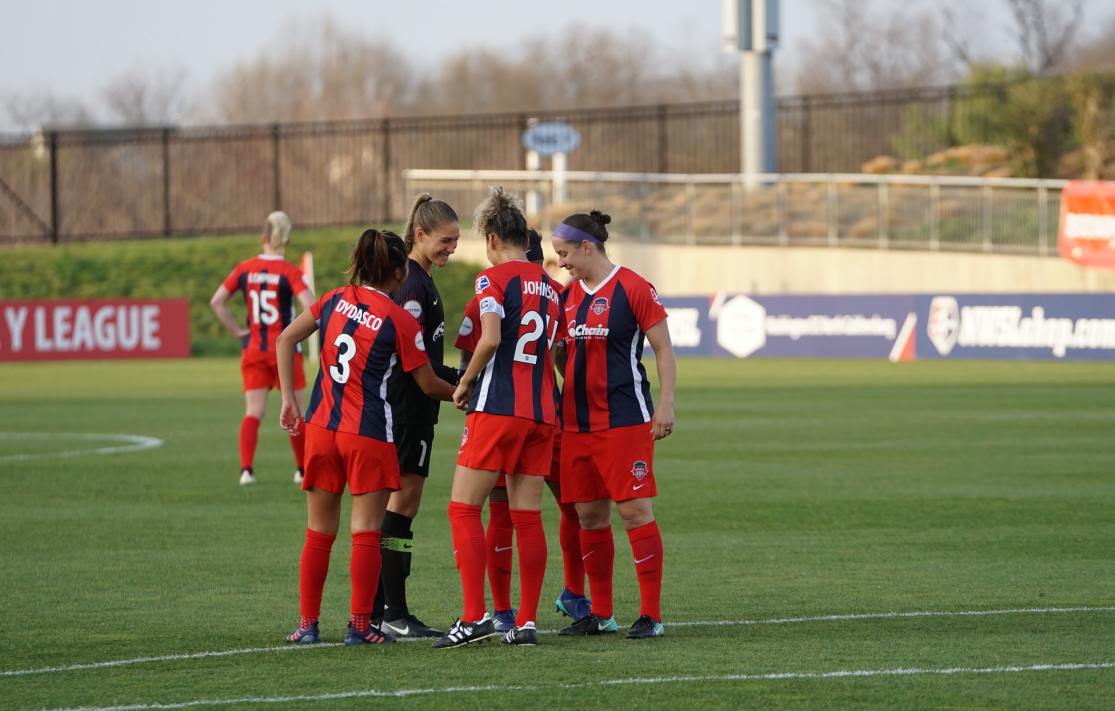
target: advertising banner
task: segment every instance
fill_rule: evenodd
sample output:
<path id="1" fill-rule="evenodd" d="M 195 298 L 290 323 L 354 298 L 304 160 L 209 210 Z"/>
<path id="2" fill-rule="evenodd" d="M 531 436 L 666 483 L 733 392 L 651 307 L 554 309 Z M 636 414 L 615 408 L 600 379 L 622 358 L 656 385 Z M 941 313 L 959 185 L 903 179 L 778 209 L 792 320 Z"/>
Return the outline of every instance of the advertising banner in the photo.
<path id="1" fill-rule="evenodd" d="M 1062 191 L 1058 247 L 1061 254 L 1066 258 L 1085 266 L 1115 268 L 1115 183 L 1099 181 L 1070 181 Z"/>
<path id="2" fill-rule="evenodd" d="M 185 299 L 111 300 L 83 300 L 0 301 L 0 361 L 24 361 L 180 357 L 189 356 L 189 327 L 188 304 Z"/>
<path id="3" fill-rule="evenodd" d="M 749 357 L 855 357 L 899 360 L 928 359 L 1008 359 L 1115 360 L 1115 294 L 908 294 L 837 296 L 816 295 L 760 296 L 717 294 L 709 297 L 662 297 L 670 317 L 668 323 L 677 355 Z"/>

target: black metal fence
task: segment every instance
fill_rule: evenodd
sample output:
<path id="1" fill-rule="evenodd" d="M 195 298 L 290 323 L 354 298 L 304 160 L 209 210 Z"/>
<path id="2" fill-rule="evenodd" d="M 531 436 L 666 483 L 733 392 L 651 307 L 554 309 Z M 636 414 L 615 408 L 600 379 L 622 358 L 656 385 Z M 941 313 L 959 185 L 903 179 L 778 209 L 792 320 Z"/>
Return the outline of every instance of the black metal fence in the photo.
<path id="1" fill-rule="evenodd" d="M 727 101 L 605 109 L 404 118 L 258 126 L 116 130 L 46 131 L 29 136 L 0 138 L 0 244 L 244 231 L 256 229 L 269 210 L 284 209 L 302 227 L 376 223 L 404 218 L 411 198 L 403 193 L 402 170 L 409 168 L 523 169 L 526 157 L 520 140 L 530 118 L 571 123 L 581 133 L 581 146 L 568 156 L 570 170 L 676 173 L 726 173 L 739 171 L 738 101 Z M 912 91 L 779 98 L 778 134 L 779 170 L 792 173 L 859 171 L 863 162 L 879 154 L 925 155 L 955 142 L 957 121 L 964 121 L 968 140 L 974 139 L 971 116 L 982 115 L 1003 101 L 1001 90 L 947 87 Z"/>

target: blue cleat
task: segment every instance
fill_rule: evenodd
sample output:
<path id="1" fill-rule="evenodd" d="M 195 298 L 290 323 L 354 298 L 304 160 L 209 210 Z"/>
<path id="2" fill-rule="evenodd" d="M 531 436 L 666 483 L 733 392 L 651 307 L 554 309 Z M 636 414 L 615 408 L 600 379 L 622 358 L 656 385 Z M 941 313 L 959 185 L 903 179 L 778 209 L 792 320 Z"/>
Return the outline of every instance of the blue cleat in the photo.
<path id="1" fill-rule="evenodd" d="M 394 637 L 378 628 L 370 625 L 365 632 L 359 632 L 350 624 L 344 641 L 344 645 L 379 644 L 392 643 L 396 641 Z"/>
<path id="2" fill-rule="evenodd" d="M 301 644 L 314 644 L 320 642 L 319 628 L 318 623 L 315 622 L 306 627 L 300 626 L 285 638 L 288 643 Z"/>
<path id="3" fill-rule="evenodd" d="M 493 623 L 496 631 L 502 633 L 506 633 L 515 627 L 517 612 L 515 608 L 507 610 L 495 611 L 493 618 Z"/>
<path id="4" fill-rule="evenodd" d="M 555 603 L 556 611 L 576 621 L 583 619 L 591 614 L 592 610 L 590 599 L 582 595 L 575 595 L 565 588 Z"/>
<path id="5" fill-rule="evenodd" d="M 644 615 L 638 618 L 629 629 L 626 634 L 627 639 L 643 639 L 660 637 L 664 635 L 664 626 L 660 621 L 656 621 L 648 616 Z"/>

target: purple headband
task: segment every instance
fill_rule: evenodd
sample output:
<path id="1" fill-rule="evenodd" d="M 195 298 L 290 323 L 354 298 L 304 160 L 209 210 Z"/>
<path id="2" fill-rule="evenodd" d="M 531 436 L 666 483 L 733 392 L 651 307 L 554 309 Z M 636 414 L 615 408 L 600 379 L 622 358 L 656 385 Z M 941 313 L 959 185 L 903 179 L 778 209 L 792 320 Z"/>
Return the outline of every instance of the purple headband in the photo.
<path id="1" fill-rule="evenodd" d="M 564 223 L 560 223 L 555 227 L 553 232 L 554 236 L 559 237 L 567 241 L 588 241 L 599 244 L 603 244 L 600 239 L 586 232 L 571 226 Z"/>

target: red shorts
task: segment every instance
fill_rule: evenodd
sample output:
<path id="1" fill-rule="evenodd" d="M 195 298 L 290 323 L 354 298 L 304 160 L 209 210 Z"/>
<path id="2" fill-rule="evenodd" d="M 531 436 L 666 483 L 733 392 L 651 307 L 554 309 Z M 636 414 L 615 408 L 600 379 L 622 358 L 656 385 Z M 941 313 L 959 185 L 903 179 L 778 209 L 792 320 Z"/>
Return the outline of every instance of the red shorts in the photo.
<path id="1" fill-rule="evenodd" d="M 359 495 L 386 489 L 394 491 L 400 489 L 400 475 L 396 450 L 393 444 L 357 434 L 337 432 L 306 422 L 305 433 L 305 450 L 303 490 L 316 488 L 336 494 L 343 494 L 347 482 L 351 495 Z"/>
<path id="2" fill-rule="evenodd" d="M 242 351 L 241 370 L 244 391 L 260 389 L 278 389 L 280 385 L 277 366 L 276 354 L 272 351 L 260 351 L 247 350 Z M 302 353 L 295 352 L 294 357 L 294 386 L 297 391 L 305 388 L 305 378 Z"/>
<path id="3" fill-rule="evenodd" d="M 563 502 L 584 502 L 606 499 L 614 501 L 655 497 L 657 492 L 653 471 L 653 458 L 654 442 L 651 423 L 592 432 L 563 431 L 561 451 L 561 493 Z"/>
<path id="4" fill-rule="evenodd" d="M 486 471 L 494 471 L 507 474 L 524 474 L 536 476 L 547 476 L 552 456 L 553 425 L 517 417 L 474 412 L 467 415 L 457 462 L 460 466 Z"/>
<path id="5" fill-rule="evenodd" d="M 560 451 L 561 431 L 555 428 L 553 440 L 552 455 L 549 473 L 546 476 L 546 482 L 556 484 L 560 483 Z M 496 481 L 495 488 L 506 488 L 506 475 L 501 473 Z"/>

